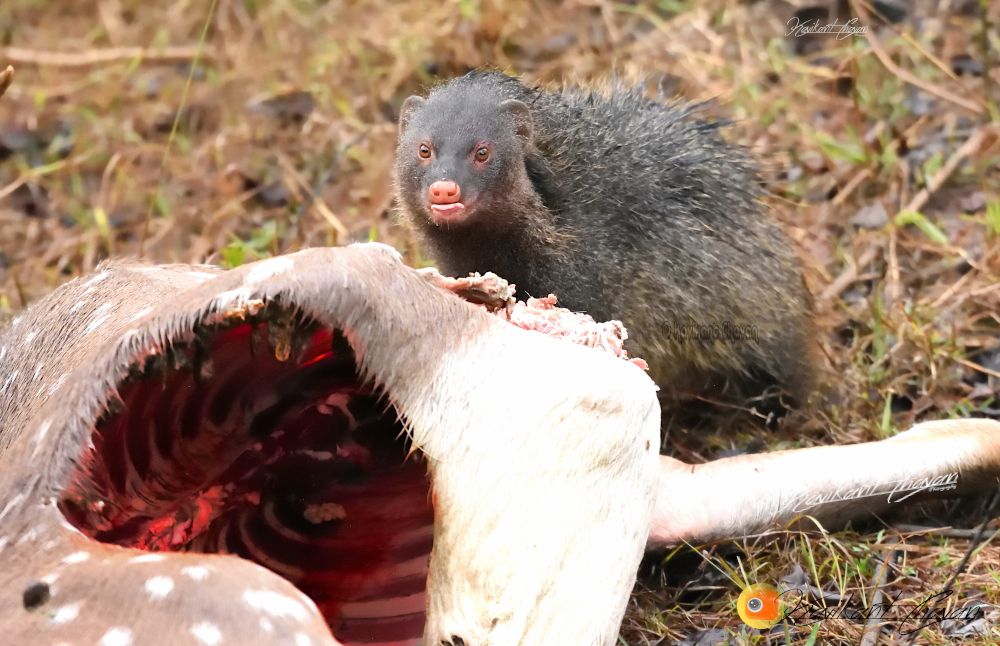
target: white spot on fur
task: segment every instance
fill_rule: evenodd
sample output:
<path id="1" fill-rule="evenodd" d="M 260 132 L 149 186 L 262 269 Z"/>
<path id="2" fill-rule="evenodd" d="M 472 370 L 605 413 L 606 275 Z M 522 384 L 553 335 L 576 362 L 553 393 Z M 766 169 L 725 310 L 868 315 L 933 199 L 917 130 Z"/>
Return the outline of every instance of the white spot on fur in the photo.
<path id="1" fill-rule="evenodd" d="M 70 622 L 74 620 L 78 617 L 81 605 L 81 602 L 77 602 L 65 605 L 56 610 L 56 611 L 52 618 L 53 623 L 62 624 Z"/>
<path id="2" fill-rule="evenodd" d="M 38 533 L 36 528 L 30 529 L 21 536 L 17 542 L 17 544 L 30 543 L 37 539 Z"/>
<path id="3" fill-rule="evenodd" d="M 101 639 L 100 646 L 130 646 L 132 643 L 132 632 L 128 628 L 122 627 L 113 627 L 106 632 Z"/>
<path id="4" fill-rule="evenodd" d="M 111 303 L 105 303 L 98 307 L 94 312 L 91 320 L 83 332 L 85 334 L 89 334 L 93 332 L 103 325 L 108 320 L 111 307 Z"/>
<path id="5" fill-rule="evenodd" d="M 6 346 L 0 346 L 0 361 L 2 361 L 6 355 L 7 351 L 7 350 Z"/>
<path id="6" fill-rule="evenodd" d="M 82 300 L 77 301 L 74 305 L 70 307 L 69 311 L 70 315 L 75 313 L 84 306 L 88 302 L 84 299 L 80 299 Z"/>
<path id="7" fill-rule="evenodd" d="M 35 372 L 34 370 L 33 380 L 36 381 L 39 379 L 42 370 L 43 370 L 44 366 L 44 362 L 40 362 L 36 367 Z"/>
<path id="8" fill-rule="evenodd" d="M 11 327 L 15 328 L 18 327 L 22 320 L 20 316 L 14 318 L 11 323 Z"/>
<path id="9" fill-rule="evenodd" d="M 107 279 L 109 275 L 107 271 L 102 271 L 96 274 L 95 274 L 84 283 L 82 287 L 89 289 L 95 285 Z"/>
<path id="10" fill-rule="evenodd" d="M 262 630 L 268 633 L 272 633 L 274 631 L 274 627 L 272 623 L 269 619 L 265 617 L 261 617 L 259 620 L 259 625 Z"/>
<path id="11" fill-rule="evenodd" d="M 40 578 L 39 580 L 46 584 L 50 586 L 54 584 L 58 580 L 60 575 L 57 573 L 50 573 Z"/>
<path id="12" fill-rule="evenodd" d="M 293 268 L 294 262 L 287 257 L 280 256 L 256 263 L 249 271 L 246 278 L 247 282 L 256 283 L 261 282 L 275 276 L 286 272 Z"/>
<path id="13" fill-rule="evenodd" d="M 33 330 L 24 336 L 23 343 L 25 345 L 29 345 L 37 335 L 37 331 Z"/>
<path id="14" fill-rule="evenodd" d="M 128 318 L 128 322 L 134 322 L 142 318 L 152 311 L 152 307 L 145 307 L 138 311 Z"/>
<path id="15" fill-rule="evenodd" d="M 87 561 L 91 557 L 90 553 L 83 551 L 79 551 L 71 554 L 66 557 L 62 560 L 62 565 L 78 564 Z"/>
<path id="16" fill-rule="evenodd" d="M 67 376 L 63 374 L 58 377 L 48 389 L 48 393 L 50 396 L 56 392 L 63 384 L 66 380 Z"/>
<path id="17" fill-rule="evenodd" d="M 191 271 L 193 272 L 187 272 L 186 276 L 192 277 L 197 279 L 203 282 L 214 278 L 218 275 L 210 272 Z"/>
<path id="18" fill-rule="evenodd" d="M 0 553 L 2 553 L 7 544 L 8 544 L 9 540 L 6 536 L 2 536 L 4 537 L 0 537 Z"/>
<path id="19" fill-rule="evenodd" d="M 16 379 L 18 374 L 17 369 L 9 375 L 7 380 L 4 383 L 2 387 L 0 387 L 0 392 L 4 392 L 8 390 L 10 386 L 14 383 Z"/>
<path id="20" fill-rule="evenodd" d="M 191 627 L 190 632 L 194 637 L 207 646 L 215 646 L 222 642 L 222 635 L 220 630 L 215 624 L 208 622 L 201 622 Z"/>
<path id="21" fill-rule="evenodd" d="M 152 599 L 157 600 L 165 598 L 174 589 L 174 583 L 172 578 L 168 576 L 154 576 L 147 580 L 144 585 L 147 592 Z"/>
<path id="22" fill-rule="evenodd" d="M 188 566 L 181 568 L 181 573 L 186 576 L 196 581 L 202 581 L 206 579 L 209 573 L 208 567 L 200 566 Z"/>
<path id="23" fill-rule="evenodd" d="M 12 497 L 3 508 L 0 512 L 0 520 L 2 520 L 7 514 L 24 501 L 26 495 L 22 492 L 20 492 Z"/>
<path id="24" fill-rule="evenodd" d="M 312 646 L 312 640 L 306 635 L 302 633 L 297 633 L 295 636 L 295 646 Z"/>
<path id="25" fill-rule="evenodd" d="M 43 444 L 45 438 L 51 427 L 51 420 L 47 418 L 40 423 L 36 432 L 34 435 L 34 447 L 32 457 L 35 457 Z"/>
<path id="26" fill-rule="evenodd" d="M 246 589 L 243 594 L 244 601 L 253 608 L 279 618 L 291 617 L 300 621 L 306 620 L 309 614 L 306 608 L 296 600 L 283 594 L 269 590 L 260 590 Z"/>
<path id="27" fill-rule="evenodd" d="M 150 553 L 130 558 L 128 562 L 132 564 L 147 563 L 154 563 L 163 561 L 167 558 L 164 555 L 155 553 Z"/>

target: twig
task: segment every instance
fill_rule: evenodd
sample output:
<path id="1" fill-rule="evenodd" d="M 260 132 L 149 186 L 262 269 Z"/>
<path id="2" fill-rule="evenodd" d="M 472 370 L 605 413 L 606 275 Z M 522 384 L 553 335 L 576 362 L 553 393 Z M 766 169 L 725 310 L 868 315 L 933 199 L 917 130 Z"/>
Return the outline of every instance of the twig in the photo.
<path id="1" fill-rule="evenodd" d="M 826 287 L 820 295 L 819 300 L 822 302 L 826 302 L 840 295 L 858 276 L 859 267 L 864 267 L 871 263 L 875 258 L 879 250 L 879 245 L 874 245 L 867 248 L 857 260 L 857 261 L 851 264 Z"/>
<path id="2" fill-rule="evenodd" d="M 890 30 L 907 44 L 918 52 L 952 80 L 957 81 L 958 77 L 947 65 L 913 38 L 908 32 L 895 28 L 887 17 L 874 6 L 872 0 L 861 0 L 866 11 L 871 11 L 877 15 L 884 23 L 883 27 Z"/>
<path id="3" fill-rule="evenodd" d="M 955 282 L 950 285 L 932 304 L 933 311 L 936 311 L 949 301 L 954 294 L 965 288 L 966 284 L 975 274 L 975 269 L 964 274 Z"/>
<path id="4" fill-rule="evenodd" d="M 902 292 L 897 248 L 898 234 L 896 224 L 891 224 L 889 229 L 887 278 L 889 283 L 886 298 L 885 308 L 888 312 L 895 304 L 899 302 Z"/>
<path id="5" fill-rule="evenodd" d="M 9 184 L 0 189 L 0 201 L 12 194 L 23 185 L 29 181 L 46 176 L 63 169 L 68 166 L 77 166 L 87 161 L 98 153 L 96 149 L 92 149 L 83 152 L 72 158 L 62 159 L 45 165 L 32 168 L 24 172 L 16 179 Z"/>
<path id="6" fill-rule="evenodd" d="M 956 358 L 955 361 L 960 364 L 976 371 L 992 377 L 1000 379 L 1000 372 L 995 371 L 973 362 L 962 358 Z"/>
<path id="7" fill-rule="evenodd" d="M 614 21 L 615 13 L 615 7 L 607 0 L 590 0 L 581 4 L 583 4 L 589 7 L 599 9 L 602 19 L 605 24 L 605 29 L 612 44 L 618 44 L 621 40 L 621 33 Z"/>
<path id="8" fill-rule="evenodd" d="M 13 283 L 15 291 L 18 297 L 20 303 L 19 308 L 22 309 L 26 307 L 28 302 L 24 292 L 23 286 L 19 279 L 16 271 L 11 271 L 11 279 Z"/>
<path id="9" fill-rule="evenodd" d="M 188 62 L 199 58 L 211 59 L 212 55 L 206 52 L 200 55 L 198 46 L 177 46 L 160 48 L 122 47 L 71 52 L 29 49 L 17 47 L 6 47 L 0 50 L 0 57 L 15 63 L 48 67 L 83 68 L 139 59 L 143 62 L 154 64 L 167 64 Z"/>
<path id="10" fill-rule="evenodd" d="M 278 160 L 283 169 L 298 185 L 301 191 L 305 192 L 305 198 L 301 202 L 314 208 L 329 224 L 335 235 L 334 245 L 343 244 L 349 234 L 346 227 L 320 196 L 318 191 L 314 191 L 306 180 L 294 167 L 290 160 L 279 154 Z"/>
<path id="11" fill-rule="evenodd" d="M 983 534 L 996 513 L 1000 497 L 1000 487 L 994 492 L 987 506 L 983 522 L 978 526 L 965 554 L 956 567 L 952 575 L 941 590 L 945 592 L 951 590 L 955 582 L 964 570 L 976 549 Z M 923 618 L 916 628 L 912 631 L 909 646 L 913 646 L 921 630 L 927 625 L 934 613 L 925 613 Z"/>
<path id="12" fill-rule="evenodd" d="M 873 52 L 883 66 L 891 73 L 901 80 L 922 90 L 954 104 L 978 115 L 983 115 L 987 112 L 981 105 L 956 95 L 949 91 L 916 77 L 910 72 L 901 68 L 893 62 L 881 45 L 873 30 L 866 30 L 865 36 Z M 860 1 L 854 0 L 851 5 L 855 13 L 864 19 L 867 18 L 867 12 Z"/>
<path id="13" fill-rule="evenodd" d="M 871 174 L 871 168 L 864 168 L 857 173 L 837 192 L 832 201 L 834 205 L 838 206 L 843 204 L 864 180 L 868 178 Z"/>
<path id="14" fill-rule="evenodd" d="M 934 527 L 906 524 L 896 524 L 895 529 L 903 533 L 924 534 L 928 534 L 948 538 L 965 539 L 969 539 L 973 538 L 978 530 L 977 528 L 970 529 L 947 527 Z M 997 522 L 991 521 L 988 525 L 988 529 L 994 530 L 998 529 Z"/>
<path id="15" fill-rule="evenodd" d="M 193 81 L 197 62 L 207 55 L 206 46 L 209 29 L 218 5 L 218 0 L 212 0 L 203 26 L 198 45 L 190 50 L 190 57 L 192 61 L 180 99 L 180 104 L 175 114 L 169 135 L 161 158 L 158 176 L 159 182 L 156 191 L 149 201 L 140 236 L 138 254 L 141 259 L 144 255 L 154 207 L 161 194 L 163 185 L 163 175 L 172 146 L 176 137 L 184 110 L 187 105 L 188 98 Z"/>
<path id="16" fill-rule="evenodd" d="M 973 133 L 962 146 L 953 153 L 924 188 L 915 195 L 902 211 L 919 211 L 926 205 L 931 195 L 943 185 L 965 159 L 979 150 L 987 136 L 993 132 L 993 128 L 984 126 Z"/>
<path id="17" fill-rule="evenodd" d="M 887 582 L 890 568 L 889 563 L 897 558 L 898 550 L 887 548 L 896 545 L 898 538 L 890 537 L 886 542 L 886 555 L 882 558 L 876 558 L 877 568 L 871 579 L 871 585 L 873 589 L 873 594 L 869 606 L 870 610 L 859 646 L 876 646 L 881 632 L 881 627 L 884 622 L 884 618 L 881 613 L 875 613 L 875 607 L 883 604 L 884 595 L 883 590 Z"/>
<path id="18" fill-rule="evenodd" d="M 1000 283 L 994 283 L 989 285 L 972 290 L 969 292 L 971 296 L 979 298 L 997 290 L 1000 289 Z"/>
<path id="19" fill-rule="evenodd" d="M 950 177 L 965 159 L 980 149 L 987 136 L 991 134 L 993 130 L 990 126 L 984 126 L 973 133 L 948 159 L 926 185 L 907 204 L 901 211 L 919 211 L 926 205 L 932 194 L 938 190 Z M 864 267 L 874 260 L 880 247 L 876 245 L 868 248 L 857 261 L 846 269 L 832 281 L 820 295 L 819 301 L 826 302 L 838 296 L 857 278 L 859 269 Z"/>
<path id="20" fill-rule="evenodd" d="M 312 187 L 305 184 L 303 186 L 307 193 L 306 198 L 299 206 L 297 216 L 301 216 L 318 198 L 323 188 L 337 169 L 343 155 L 347 150 L 363 141 L 369 134 L 369 130 L 364 130 L 356 135 L 353 139 L 337 149 L 325 171 Z M 346 228 L 321 199 L 323 208 L 318 209 L 319 213 L 330 225 L 338 239 L 337 244 L 347 237 L 348 233 Z"/>
<path id="21" fill-rule="evenodd" d="M 994 49 L 990 45 L 990 35 L 992 28 L 990 15 L 987 2 L 983 1 L 980 4 L 980 27 L 977 39 L 985 71 L 992 70 Z M 995 82 L 990 72 L 982 75 L 983 93 L 990 116 L 995 121 L 1000 119 L 1000 112 L 996 103 L 997 99 L 994 95 Z"/>
<path id="22" fill-rule="evenodd" d="M 8 65 L 4 71 L 0 73 L 0 97 L 2 97 L 11 84 L 13 79 L 14 69 L 12 66 Z"/>

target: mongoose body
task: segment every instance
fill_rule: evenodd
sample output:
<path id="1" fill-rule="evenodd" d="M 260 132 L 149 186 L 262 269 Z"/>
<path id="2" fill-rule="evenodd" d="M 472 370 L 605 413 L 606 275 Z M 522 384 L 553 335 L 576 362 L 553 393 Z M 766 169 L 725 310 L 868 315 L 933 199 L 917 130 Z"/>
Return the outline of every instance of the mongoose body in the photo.
<path id="1" fill-rule="evenodd" d="M 437 266 L 451 275 L 493 271 L 516 284 L 520 297 L 556 294 L 562 306 L 592 314 L 597 320 L 622 319 L 629 333 L 628 352 L 648 360 L 654 381 L 667 393 L 749 397 L 775 385 L 800 402 L 809 384 L 809 300 L 791 243 L 760 203 L 757 174 L 746 152 L 720 138 L 720 124 L 701 119 L 696 105 L 652 101 L 638 88 L 614 84 L 601 91 L 569 88 L 553 92 L 533 88 L 499 72 L 475 71 L 435 88 L 427 98 L 409 97 L 402 107 L 396 169 L 397 197 L 404 222 L 417 233 Z"/>

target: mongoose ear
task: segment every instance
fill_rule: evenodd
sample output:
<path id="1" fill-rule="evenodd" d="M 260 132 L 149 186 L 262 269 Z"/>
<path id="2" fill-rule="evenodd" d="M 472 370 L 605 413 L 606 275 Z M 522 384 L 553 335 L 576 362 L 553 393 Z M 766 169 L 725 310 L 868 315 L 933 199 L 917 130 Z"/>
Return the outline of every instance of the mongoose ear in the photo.
<path id="1" fill-rule="evenodd" d="M 404 102 L 401 108 L 399 118 L 399 134 L 403 133 L 407 127 L 411 117 L 414 112 L 425 103 L 425 99 L 416 95 L 410 95 Z"/>
<path id="2" fill-rule="evenodd" d="M 532 118 L 528 106 L 519 100 L 511 99 L 500 103 L 500 109 L 511 113 L 514 118 L 517 134 L 522 137 L 527 141 L 531 141 L 533 128 Z"/>

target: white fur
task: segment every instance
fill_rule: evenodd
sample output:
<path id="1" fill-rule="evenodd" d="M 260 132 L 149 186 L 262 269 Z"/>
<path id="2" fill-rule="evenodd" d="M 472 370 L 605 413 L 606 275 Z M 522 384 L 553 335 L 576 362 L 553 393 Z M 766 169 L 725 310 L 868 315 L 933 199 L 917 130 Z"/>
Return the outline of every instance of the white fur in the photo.
<path id="1" fill-rule="evenodd" d="M 636 367 L 612 356 L 499 323 L 487 334 L 456 344 L 436 368 L 434 393 L 463 395 L 460 401 L 415 401 L 404 407 L 413 426 L 415 442 L 430 459 L 437 513 L 428 585 L 428 618 L 423 641 L 433 645 L 457 635 L 467 644 L 543 644 L 614 645 L 648 532 L 658 471 L 659 409 L 653 383 Z"/>
<path id="2" fill-rule="evenodd" d="M 785 525 L 805 515 L 830 525 L 907 502 L 906 492 L 923 479 L 957 480 L 957 486 L 967 491 L 995 485 L 1000 469 L 1000 423 L 983 419 L 928 421 L 886 440 L 852 445 L 820 447 L 734 457 L 693 466 L 665 456 L 662 460 L 660 492 L 651 540 L 652 544 L 670 544 L 685 540 L 699 542 L 750 534 Z"/>

